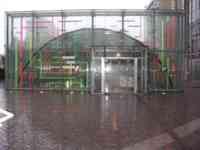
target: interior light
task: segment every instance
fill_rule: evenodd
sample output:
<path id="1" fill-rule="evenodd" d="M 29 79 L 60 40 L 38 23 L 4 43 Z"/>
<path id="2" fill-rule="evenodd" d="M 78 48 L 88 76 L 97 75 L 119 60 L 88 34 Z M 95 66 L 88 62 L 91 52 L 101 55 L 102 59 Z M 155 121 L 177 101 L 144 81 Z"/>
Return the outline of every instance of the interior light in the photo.
<path id="1" fill-rule="evenodd" d="M 106 66 L 105 71 L 107 72 L 111 72 L 111 66 Z"/>
<path id="2" fill-rule="evenodd" d="M 105 93 L 108 93 L 109 91 L 108 87 L 105 88 Z"/>
<path id="3" fill-rule="evenodd" d="M 79 70 L 79 66 L 77 66 L 74 68 L 77 73 Z"/>
<path id="4" fill-rule="evenodd" d="M 105 30 L 104 34 L 108 35 L 112 33 L 110 31 L 106 31 Z"/>
<path id="5" fill-rule="evenodd" d="M 128 27 L 138 28 L 142 26 L 139 25 L 129 25 Z"/>
<path id="6" fill-rule="evenodd" d="M 119 57 L 122 55 L 119 53 L 117 53 L 116 56 Z"/>
<path id="7" fill-rule="evenodd" d="M 93 72 L 96 73 L 97 71 L 97 69 L 95 68 L 93 68 Z"/>
<path id="8" fill-rule="evenodd" d="M 106 94 L 105 99 L 107 102 L 109 99 L 109 98 Z"/>

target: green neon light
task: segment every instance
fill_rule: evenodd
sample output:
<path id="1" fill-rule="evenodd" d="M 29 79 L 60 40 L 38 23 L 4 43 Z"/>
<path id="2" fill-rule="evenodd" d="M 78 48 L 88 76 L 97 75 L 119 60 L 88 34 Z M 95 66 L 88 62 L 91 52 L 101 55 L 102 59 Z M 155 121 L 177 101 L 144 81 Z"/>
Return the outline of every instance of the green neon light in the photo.
<path id="1" fill-rule="evenodd" d="M 39 72 L 39 78 L 43 77 L 42 76 L 42 52 L 39 52 L 40 57 L 39 58 L 39 63 L 40 67 Z"/>
<path id="2" fill-rule="evenodd" d="M 32 66 L 32 32 L 30 32 L 29 35 L 28 40 L 29 38 L 28 42 L 29 40 L 28 44 L 29 42 L 29 56 L 30 66 Z"/>
<path id="3" fill-rule="evenodd" d="M 18 56 L 19 58 L 18 54 L 19 48 L 18 50 L 19 44 L 19 43 L 17 39 L 13 40 L 15 41 L 15 69 L 14 67 L 15 73 L 14 71 L 15 77 L 15 88 L 18 88 L 18 77 L 19 79 L 18 75 L 19 71 L 18 70 Z"/>
<path id="4" fill-rule="evenodd" d="M 173 81 L 172 80 L 170 74 L 170 58 L 167 54 L 165 50 L 165 25 L 170 21 L 170 17 L 166 16 L 167 17 L 162 16 L 164 17 L 161 20 L 161 45 L 160 50 L 161 50 L 160 54 L 161 68 L 163 72 L 165 72 L 166 85 L 166 89 L 169 89 L 169 82 L 170 82 L 169 80 Z"/>

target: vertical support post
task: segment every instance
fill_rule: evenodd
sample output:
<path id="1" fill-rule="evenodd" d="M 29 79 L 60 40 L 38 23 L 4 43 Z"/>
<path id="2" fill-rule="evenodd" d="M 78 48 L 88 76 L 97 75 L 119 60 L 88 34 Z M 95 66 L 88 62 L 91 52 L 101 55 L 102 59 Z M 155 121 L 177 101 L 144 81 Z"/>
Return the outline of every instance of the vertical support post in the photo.
<path id="1" fill-rule="evenodd" d="M 61 11 L 61 33 L 62 35 L 65 31 L 65 16 L 64 11 Z M 65 44 L 62 39 L 62 48 L 63 50 L 65 46 L 63 45 Z"/>
<path id="2" fill-rule="evenodd" d="M 138 59 L 136 56 L 134 59 L 134 93 L 137 94 L 138 90 Z"/>
<path id="3" fill-rule="evenodd" d="M 140 82 L 141 90 L 144 91 L 144 57 L 142 57 L 142 54 L 139 61 L 140 61 L 140 66 L 138 67 L 142 69 L 140 71 L 141 81 Z M 141 53 L 143 53 L 142 51 Z"/>
<path id="4" fill-rule="evenodd" d="M 30 39 L 31 40 L 30 43 L 30 48 L 29 46 L 30 50 L 29 48 L 30 53 L 29 54 L 29 59 L 30 63 L 29 66 L 30 64 L 29 75 L 29 88 L 32 89 L 33 87 L 33 70 L 32 57 L 34 49 L 34 28 L 35 24 L 34 15 L 32 12 L 32 27 Z"/>
<path id="5" fill-rule="evenodd" d="M 183 36 L 185 37 L 184 40 L 184 51 L 186 51 L 186 55 L 188 53 L 190 53 L 190 46 L 189 37 L 189 33 L 191 33 L 190 28 L 189 13 L 190 15 L 190 3 L 193 3 L 189 0 L 184 0 L 184 4 L 185 16 L 185 23 L 184 21 L 185 27 L 185 31 Z M 187 71 L 190 70 L 189 59 L 190 59 L 189 56 L 191 55 L 187 55 L 186 57 L 187 65 L 186 64 L 187 69 L 186 69 Z"/>
<path id="6" fill-rule="evenodd" d="M 23 36 L 24 32 L 23 31 L 23 17 L 21 17 L 20 20 L 20 36 L 19 51 L 19 59 L 20 59 L 19 63 L 20 61 L 19 65 L 19 69 L 20 83 L 19 84 L 20 88 L 23 88 L 23 82 L 24 78 L 23 71 L 23 63 L 24 59 L 23 61 L 24 53 L 24 44 L 23 39 L 24 41 Z"/>
<path id="7" fill-rule="evenodd" d="M 31 33 L 31 37 L 30 41 L 31 39 L 30 44 L 30 48 L 29 46 L 30 50 L 29 58 L 30 60 L 30 67 L 32 70 L 32 56 L 34 48 L 33 49 L 34 39 L 34 25 L 35 23 L 34 18 L 34 14 L 32 14 L 32 24 L 31 28 L 32 26 Z"/>
<path id="8" fill-rule="evenodd" d="M 122 25 L 121 23 L 122 28 L 122 32 L 123 34 L 125 30 L 124 29 L 124 17 L 125 15 L 123 11 L 122 13 L 122 17 L 121 15 L 122 19 Z"/>
<path id="9" fill-rule="evenodd" d="M 184 17 L 180 16 L 177 16 L 176 22 L 177 24 L 176 23 L 177 28 L 176 41 L 177 45 L 175 46 L 177 47 L 175 52 L 176 58 L 176 64 L 180 70 L 181 73 L 178 73 L 178 78 L 176 78 L 176 81 L 178 84 L 176 88 L 181 88 L 181 90 L 183 86 L 183 82 L 182 82 L 186 74 L 185 75 L 186 72 L 185 68 L 186 70 L 185 66 L 186 68 L 185 60 L 185 55 L 184 55 L 186 51 L 184 43 L 185 39 L 184 37 L 185 35 L 185 30 L 184 32 L 185 25 L 184 27 L 185 22 Z"/>
<path id="10" fill-rule="evenodd" d="M 18 63 L 19 61 L 18 56 L 19 58 L 18 53 L 18 46 L 17 48 L 18 44 L 17 46 L 18 43 L 15 41 L 14 36 L 14 30 L 13 32 L 14 28 L 14 24 L 13 17 L 11 17 L 11 30 L 10 28 L 11 32 L 11 47 L 8 47 L 8 51 L 12 50 L 13 48 L 15 55 L 14 60 L 15 60 L 14 62 L 15 66 L 14 64 L 14 69 L 11 69 L 15 72 L 12 73 L 14 76 L 14 86 L 12 87 L 17 88 L 18 88 L 18 79 L 19 81 L 18 75 L 18 71 L 19 73 L 18 68 L 19 68 L 18 66 L 19 64 Z M 8 52 L 8 58 L 9 56 L 7 63 L 8 61 L 8 66 L 6 67 L 9 67 L 8 70 L 7 69 L 8 73 L 8 77 L 10 78 L 11 77 L 10 74 L 11 76 L 10 72 L 11 74 L 10 70 L 9 68 L 11 68 L 10 65 L 10 60 L 11 62 L 10 58 L 11 54 L 10 56 L 10 52 Z M 9 42 L 8 43 L 9 45 Z"/>
<path id="11" fill-rule="evenodd" d="M 187 19 L 188 18 L 184 16 L 180 17 L 182 18 L 182 29 L 181 33 L 183 34 L 182 37 L 182 43 L 186 43 L 184 44 L 182 44 L 182 48 L 180 49 L 182 49 L 181 54 L 182 55 L 181 58 L 181 63 L 185 65 L 183 67 L 182 65 L 183 73 L 186 76 L 183 76 L 182 80 L 183 82 L 186 78 L 187 81 L 188 77 L 188 70 L 190 69 L 189 66 L 189 55 L 188 56 L 187 54 L 189 54 L 190 48 L 189 39 L 189 22 L 188 24 L 184 22 L 188 22 L 186 21 Z M 184 82 L 181 83 L 183 83 L 182 88 L 184 87 Z M 186 29 L 186 34 L 185 32 Z M 186 56 L 185 55 L 186 53 Z"/>
<path id="12" fill-rule="evenodd" d="M 175 7 L 174 5 L 175 10 L 179 9 L 178 6 L 178 1 L 176 0 L 174 0 L 174 3 Z"/>
<path id="13" fill-rule="evenodd" d="M 94 20 L 95 14 L 92 10 L 91 15 L 91 27 L 92 31 L 91 35 L 92 39 L 91 44 L 93 48 L 94 46 Z"/>
<path id="14" fill-rule="evenodd" d="M 152 25 L 153 39 L 152 37 L 153 43 L 152 41 L 153 45 L 153 49 L 157 48 L 156 47 L 156 20 L 155 16 L 156 18 L 155 11 L 156 10 L 153 10 L 152 21 Z"/>
<path id="15" fill-rule="evenodd" d="M 94 74 L 95 76 L 94 71 L 94 60 L 95 62 L 94 55 L 95 48 L 94 45 L 94 12 L 91 12 L 91 32 L 92 30 L 91 35 L 92 39 L 91 44 L 91 51 L 90 66 L 90 71 L 89 71 L 91 75 L 91 81 L 90 90 L 93 95 L 94 93 L 95 82 L 95 78 Z"/>
<path id="16" fill-rule="evenodd" d="M 189 12 L 189 16 L 190 20 L 188 20 L 192 23 L 190 24 L 189 29 L 189 33 L 190 39 L 189 37 L 190 43 L 189 42 L 190 46 L 190 50 L 188 52 L 188 60 L 189 62 L 188 67 L 189 75 L 188 80 L 192 80 L 193 78 L 193 68 L 192 55 L 194 47 L 192 43 L 192 37 L 193 29 L 191 24 L 192 24 L 193 20 L 193 10 L 192 12 L 193 6 L 192 1 L 190 1 L 190 5 L 189 10 L 192 10 Z"/>
<path id="17" fill-rule="evenodd" d="M 90 65 L 90 71 L 89 71 L 91 75 L 91 80 L 90 78 L 91 82 L 89 83 L 91 83 L 90 87 L 90 91 L 93 95 L 94 94 L 95 80 L 95 74 L 94 69 L 95 65 L 94 67 L 95 62 L 94 53 L 93 55 L 94 48 L 91 48 L 92 54 L 91 53 L 91 58 L 90 62 L 91 60 Z"/>
<path id="18" fill-rule="evenodd" d="M 122 27 L 121 32 L 122 32 L 121 37 L 122 43 L 121 44 L 123 49 L 124 47 L 124 41 L 125 43 L 124 38 L 123 34 L 124 35 L 123 33 L 125 32 L 124 25 L 125 12 L 123 11 L 121 15 L 123 15 L 121 17 L 122 21 L 121 19 L 122 22 L 121 27 L 122 25 L 121 29 Z"/>
<path id="19" fill-rule="evenodd" d="M 144 54 L 144 93 L 147 94 L 148 92 L 148 53 L 147 49 L 145 49 Z"/>
<path id="20" fill-rule="evenodd" d="M 105 58 L 103 57 L 101 57 L 101 77 L 102 75 L 101 82 L 101 92 L 104 93 L 105 93 Z"/>
<path id="21" fill-rule="evenodd" d="M 103 57 L 106 57 L 106 46 L 102 47 L 104 48 L 103 55 Z"/>
<path id="22" fill-rule="evenodd" d="M 61 11 L 61 29 L 62 35 L 65 31 L 65 18 L 64 11 Z"/>
<path id="23" fill-rule="evenodd" d="M 9 26 L 9 17 L 10 17 L 7 13 L 5 18 L 6 22 L 6 30 L 5 35 L 6 43 L 5 47 L 6 45 L 5 49 L 6 47 L 5 60 L 5 78 L 6 88 L 9 88 L 10 73 L 8 72 L 10 72 L 9 67 L 9 58 L 10 60 L 9 55 L 10 48 L 9 41 L 10 43 L 9 39 L 10 37 L 8 36 L 10 36 L 9 32 L 13 33 L 12 32 L 13 28 L 12 27 L 12 23 L 11 24 L 11 29 Z M 11 37 L 11 44 L 13 41 L 12 42 L 13 38 Z M 11 23 L 13 19 L 12 17 L 11 20 L 12 18 Z M 12 37 L 12 34 L 11 35 Z"/>
<path id="24" fill-rule="evenodd" d="M 89 86 L 89 64 L 87 62 L 86 67 L 86 84 L 85 82 L 87 90 L 88 90 Z"/>

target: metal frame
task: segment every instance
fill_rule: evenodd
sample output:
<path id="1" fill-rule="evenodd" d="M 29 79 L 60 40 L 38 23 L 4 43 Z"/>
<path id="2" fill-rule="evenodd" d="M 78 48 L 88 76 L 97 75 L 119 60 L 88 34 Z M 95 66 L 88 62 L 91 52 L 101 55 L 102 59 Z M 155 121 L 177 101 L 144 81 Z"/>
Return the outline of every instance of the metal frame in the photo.
<path id="1" fill-rule="evenodd" d="M 120 32 L 124 33 L 125 31 L 125 17 L 128 16 L 147 16 L 151 17 L 151 23 L 153 26 L 153 34 L 152 38 L 153 42 L 153 48 L 151 49 L 155 49 L 156 45 L 156 24 L 155 20 L 156 16 L 178 16 L 179 20 L 177 23 L 184 23 L 185 11 L 181 9 L 171 10 L 148 10 L 114 9 L 108 10 L 100 9 L 83 10 L 79 9 L 81 10 L 67 10 L 45 11 L 14 11 L 6 12 L 6 28 L 7 26 L 6 35 L 6 44 L 5 44 L 7 51 L 6 49 L 7 60 L 11 59 L 7 54 L 8 51 L 11 50 L 11 45 L 9 45 L 10 40 L 9 37 L 10 31 L 12 36 L 11 38 L 14 38 L 12 34 L 13 34 L 13 26 L 9 27 L 9 18 L 11 18 L 13 24 L 13 18 L 24 17 L 32 17 L 32 41 L 31 53 L 39 48 L 38 45 L 34 44 L 38 42 L 38 29 L 35 25 L 36 19 L 39 17 L 61 17 L 62 22 L 61 33 L 66 32 L 65 28 L 65 23 L 64 18 L 70 16 L 89 16 L 91 20 L 91 26 L 92 36 L 94 36 L 95 23 L 94 18 L 97 16 L 119 16 L 121 19 L 121 28 L 122 28 Z M 144 78 L 144 93 L 148 93 L 148 57 L 147 46 L 144 45 L 145 50 L 140 51 L 139 47 L 137 47 L 135 51 L 139 51 L 143 54 L 142 59 L 145 59 L 142 61 L 143 65 L 142 70 L 144 73 L 142 78 Z M 181 49 L 180 51 L 184 50 L 185 46 L 182 42 L 185 42 L 184 34 L 177 36 L 178 45 L 177 47 Z M 91 48 L 91 60 L 94 59 L 94 52 L 96 47 L 99 47 L 95 45 L 94 40 L 92 40 L 90 50 Z M 185 27 L 183 26 L 177 30 L 179 34 L 184 31 Z M 106 58 L 106 47 L 104 46 L 103 45 L 104 57 Z M 94 87 L 93 79 L 92 79 L 91 83 L 91 87 Z M 126 47 L 126 45 L 122 44 L 121 47 Z M 8 62 L 7 62 L 6 63 L 6 68 L 8 68 Z M 5 74 L 9 75 L 8 69 Z M 105 61 L 103 57 L 101 62 Z M 91 90 L 92 94 L 94 92 L 92 88 Z M 91 73 L 91 78 L 94 78 L 93 77 Z M 180 50 L 176 49 L 174 50 L 178 51 Z M 124 58 L 128 60 L 128 57 Z M 138 57 L 136 61 L 138 61 L 139 58 Z M 8 82 L 7 80 L 6 78 L 6 82 Z M 101 48 L 102 46 L 102 45 L 100 45 Z M 109 47 L 108 45 L 105 46 Z M 117 47 L 117 45 L 114 46 Z"/>
<path id="2" fill-rule="evenodd" d="M 105 94 L 106 93 L 111 93 L 106 91 L 105 90 L 105 81 L 106 83 L 105 78 L 106 78 L 105 71 L 105 60 L 134 60 L 134 67 L 133 65 L 134 69 L 132 70 L 134 70 L 133 74 L 134 78 L 134 88 L 133 93 L 136 94 L 138 93 L 138 59 L 142 59 L 142 57 L 102 57 L 98 59 L 101 59 L 101 77 L 102 75 L 101 82 L 101 92 Z M 112 91 L 111 92 L 112 94 Z"/>
<path id="3" fill-rule="evenodd" d="M 71 9 L 66 10 L 53 10 L 55 11 L 47 10 L 29 11 L 7 11 L 6 14 L 10 16 L 18 17 L 22 17 L 22 16 L 26 17 L 30 17 L 34 14 L 36 16 L 60 16 L 61 13 L 66 16 L 106 16 L 118 16 L 122 15 L 131 16 L 148 16 L 153 14 L 154 15 L 173 15 L 171 16 L 177 15 L 181 15 L 185 13 L 186 12 L 182 9 L 170 10 L 172 9 L 166 10 L 168 9 L 162 10 L 153 10 L 135 9 L 95 9 Z"/>

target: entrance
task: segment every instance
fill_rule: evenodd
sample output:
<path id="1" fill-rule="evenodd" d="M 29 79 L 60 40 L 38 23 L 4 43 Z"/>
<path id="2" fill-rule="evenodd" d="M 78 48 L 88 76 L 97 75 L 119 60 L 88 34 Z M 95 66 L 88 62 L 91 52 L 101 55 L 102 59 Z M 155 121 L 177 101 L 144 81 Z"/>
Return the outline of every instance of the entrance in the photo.
<path id="1" fill-rule="evenodd" d="M 139 57 L 97 57 L 92 61 L 94 62 L 92 67 L 93 69 L 92 81 L 94 93 L 135 93 L 135 94 L 141 91 L 142 91 L 143 85 L 143 67 L 142 65 L 143 59 Z"/>
<path id="2" fill-rule="evenodd" d="M 137 75 L 138 67 L 138 60 L 137 58 L 117 57 L 110 57 L 106 58 L 102 58 L 102 93 L 137 93 L 138 87 L 137 82 L 138 74 Z"/>

